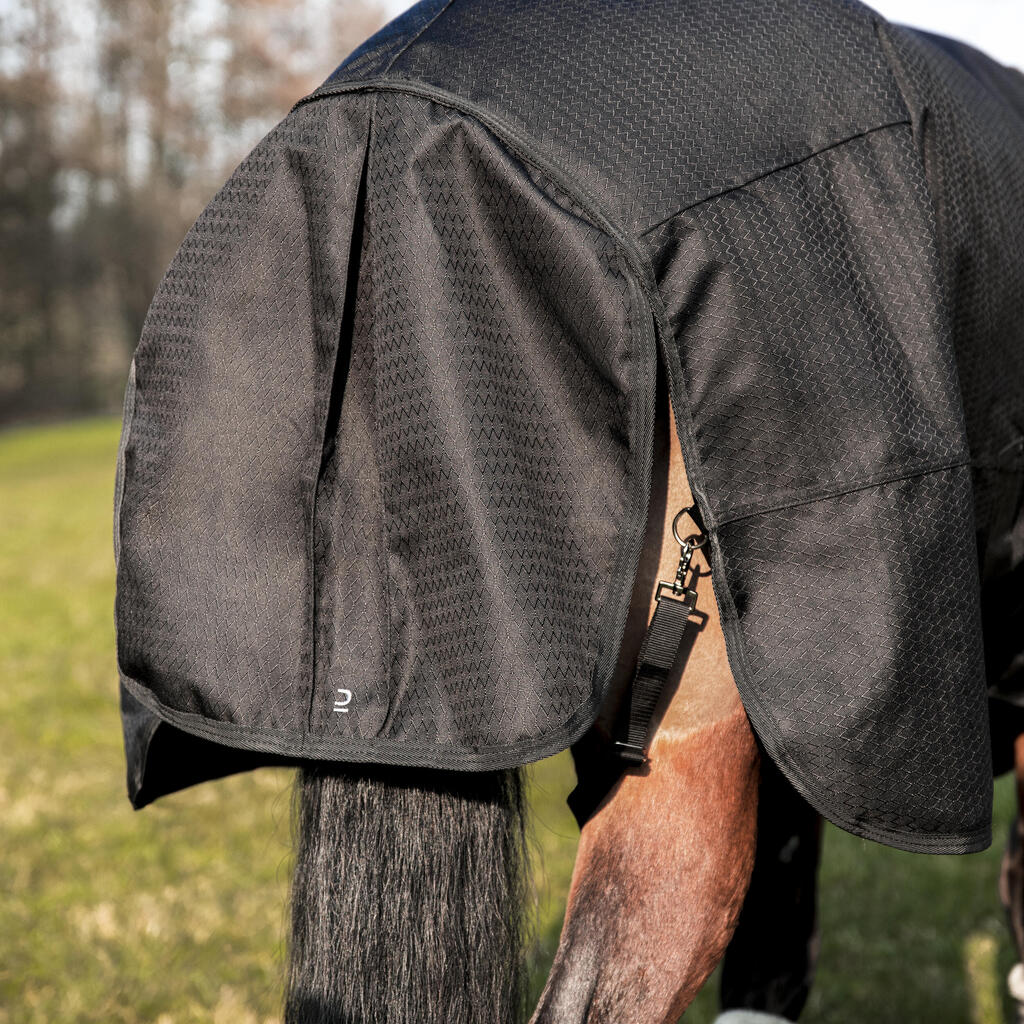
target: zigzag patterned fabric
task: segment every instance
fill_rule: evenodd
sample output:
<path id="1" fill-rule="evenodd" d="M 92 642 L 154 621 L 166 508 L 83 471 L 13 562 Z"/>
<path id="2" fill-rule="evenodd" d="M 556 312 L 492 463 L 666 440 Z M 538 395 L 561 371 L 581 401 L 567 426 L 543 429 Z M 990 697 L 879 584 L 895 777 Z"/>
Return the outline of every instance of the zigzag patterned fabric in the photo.
<path id="1" fill-rule="evenodd" d="M 591 726 L 610 689 L 649 507 L 656 380 L 667 380 L 693 495 L 702 513 L 732 672 L 760 743 L 806 800 L 843 829 L 908 850 L 966 853 L 991 843 L 991 708 L 1024 692 L 1024 76 L 963 44 L 890 23 L 853 0 L 513 0 L 423 0 L 366 41 L 251 151 L 191 228 L 155 296 L 134 356 L 126 394 L 115 503 L 117 649 L 130 800 L 134 806 L 228 772 L 321 759 L 477 770 L 524 764 L 569 747 Z"/>

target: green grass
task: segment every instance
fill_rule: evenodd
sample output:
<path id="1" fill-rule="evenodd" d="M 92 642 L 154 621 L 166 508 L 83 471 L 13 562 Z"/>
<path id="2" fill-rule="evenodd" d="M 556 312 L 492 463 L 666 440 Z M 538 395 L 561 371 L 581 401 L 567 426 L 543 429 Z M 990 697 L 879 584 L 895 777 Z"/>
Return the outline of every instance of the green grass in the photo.
<path id="1" fill-rule="evenodd" d="M 288 771 L 269 768 L 194 788 L 134 813 L 126 800 L 114 658 L 111 519 L 118 422 L 105 419 L 0 433 L 0 1023 L 121 1022 L 264 1024 L 278 1020 L 285 892 L 290 865 Z M 988 1024 L 1011 1019 L 1002 981 L 1013 960 L 994 887 L 1000 843 L 1011 814 L 1012 789 L 1004 778 L 997 787 L 997 848 L 965 858 L 902 854 L 828 828 L 822 875 L 822 950 L 818 980 L 805 1021 L 833 1024 L 965 1024 Z M 571 763 L 564 754 L 536 765 L 531 783 L 542 902 L 536 983 L 539 987 L 555 947 L 576 843 L 575 824 L 563 800 L 573 784 Z M 715 1017 L 714 985 L 708 985 L 685 1020 L 705 1024 Z"/>

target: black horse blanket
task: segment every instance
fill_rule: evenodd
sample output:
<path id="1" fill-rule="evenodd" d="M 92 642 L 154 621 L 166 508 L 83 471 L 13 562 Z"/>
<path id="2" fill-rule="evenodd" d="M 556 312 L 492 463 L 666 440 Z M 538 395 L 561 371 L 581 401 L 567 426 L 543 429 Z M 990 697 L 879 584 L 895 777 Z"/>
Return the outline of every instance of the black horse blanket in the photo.
<path id="1" fill-rule="evenodd" d="M 853 0 L 423 0 L 360 46 L 253 149 L 191 228 L 155 295 L 129 374 L 116 488 L 117 646 L 130 801 L 137 807 L 188 784 L 257 765 L 321 759 L 477 770 L 524 764 L 571 746 L 596 719 L 616 661 L 648 512 L 656 379 L 665 374 L 694 496 L 709 531 L 713 586 L 739 691 L 762 746 L 811 805 L 852 833 L 914 851 L 972 851 L 990 843 L 991 761 L 987 687 L 1020 686 L 1024 653 L 1024 77 L 965 45 L 892 24 Z"/>

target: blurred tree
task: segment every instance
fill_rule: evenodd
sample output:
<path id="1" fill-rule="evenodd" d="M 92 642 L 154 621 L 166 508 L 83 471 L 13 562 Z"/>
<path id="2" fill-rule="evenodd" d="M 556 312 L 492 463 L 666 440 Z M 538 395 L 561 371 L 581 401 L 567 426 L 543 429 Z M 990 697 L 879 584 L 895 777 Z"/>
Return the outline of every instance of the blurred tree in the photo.
<path id="1" fill-rule="evenodd" d="M 20 23 L 9 11 L 0 16 L 0 38 L 8 41 L 4 50 L 18 49 L 21 58 L 9 71 L 7 58 L 0 62 L 0 313 L 0 410 L 4 409 L 14 395 L 39 378 L 50 377 L 56 400 L 68 401 L 65 386 L 54 366 L 57 340 L 55 299 L 60 276 L 54 273 L 58 246 L 52 221 L 59 199 L 60 156 L 55 136 L 54 111 L 59 94 L 47 58 L 56 45 L 56 21 L 51 0 L 31 0 Z"/>
<path id="2" fill-rule="evenodd" d="M 158 280 L 190 223 L 236 163 L 299 97 L 317 85 L 343 57 L 386 20 L 386 11 L 368 0 L 92 0 L 76 6 L 55 0 L 10 0 L 0 12 L 0 422 L 118 408 L 129 360 Z"/>

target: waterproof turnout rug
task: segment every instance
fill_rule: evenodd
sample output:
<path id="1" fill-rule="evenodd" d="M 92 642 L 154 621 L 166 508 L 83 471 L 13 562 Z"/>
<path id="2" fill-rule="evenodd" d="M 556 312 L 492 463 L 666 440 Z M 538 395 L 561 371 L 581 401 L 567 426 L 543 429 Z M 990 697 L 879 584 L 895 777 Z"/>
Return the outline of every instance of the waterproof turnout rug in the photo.
<path id="1" fill-rule="evenodd" d="M 154 297 L 128 378 L 116 491 L 117 637 L 129 796 L 136 808 L 186 785 L 259 765 L 327 759 L 475 770 L 519 765 L 567 748 L 588 729 L 609 692 L 649 505 L 655 381 L 666 379 L 694 498 L 701 510 L 732 673 L 764 749 L 814 808 L 851 832 L 909 850 L 963 853 L 990 843 L 991 764 L 988 688 L 1012 699 L 1024 676 L 1024 77 L 967 46 L 888 23 L 867 7 L 843 0 L 648 0 L 644 2 L 425 0 L 367 40 L 251 151 L 191 228 Z"/>

